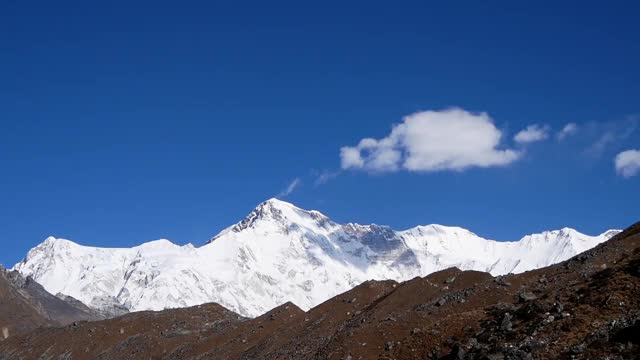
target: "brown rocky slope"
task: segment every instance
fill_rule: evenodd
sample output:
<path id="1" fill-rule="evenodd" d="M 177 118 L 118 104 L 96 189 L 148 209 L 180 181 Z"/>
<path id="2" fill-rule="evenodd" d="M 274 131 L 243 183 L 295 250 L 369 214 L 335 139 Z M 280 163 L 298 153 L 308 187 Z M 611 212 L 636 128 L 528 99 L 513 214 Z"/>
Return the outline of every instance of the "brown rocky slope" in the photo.
<path id="1" fill-rule="evenodd" d="M 50 294 L 39 284 L 29 277 L 24 277 L 16 271 L 8 271 L 0 266 L 0 340 L 12 335 L 21 334 L 42 326 L 57 326 L 69 324 L 75 321 L 90 320 L 100 320 L 105 318 L 102 314 L 86 306 L 80 302 L 70 297 L 63 299 Z"/>
<path id="2" fill-rule="evenodd" d="M 369 281 L 306 312 L 289 302 L 256 319 L 245 319 L 215 304 L 158 312 L 139 312 L 108 320 L 82 323 L 58 328 L 42 328 L 25 335 L 13 336 L 0 343 L 0 359 L 62 358 L 85 359 L 161 358 L 176 359 L 493 359 L 640 359 L 640 222 L 597 247 L 560 264 L 529 272 L 495 278 L 486 273 L 449 269 L 402 283 L 390 281 Z"/>

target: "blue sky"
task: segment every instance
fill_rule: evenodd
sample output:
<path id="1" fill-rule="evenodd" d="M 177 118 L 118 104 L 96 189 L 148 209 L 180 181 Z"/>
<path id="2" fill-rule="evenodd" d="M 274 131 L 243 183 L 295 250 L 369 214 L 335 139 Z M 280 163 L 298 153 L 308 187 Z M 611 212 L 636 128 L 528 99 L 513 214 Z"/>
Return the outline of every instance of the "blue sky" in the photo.
<path id="1" fill-rule="evenodd" d="M 494 2 L 365 2 L 239 2 L 110 2 L 98 5 L 90 2 L 5 2 L 0 7 L 0 172 L 0 263 L 11 265 L 49 234 L 96 246 L 129 246 L 157 238 L 201 244 L 224 227 L 241 219 L 259 202 L 277 195 L 304 208 L 317 208 L 337 221 L 386 224 L 398 229 L 432 223 L 462 226 L 490 239 L 515 240 L 528 233 L 568 226 L 593 234 L 639 221 L 639 154 L 629 150 L 640 149 L 640 44 L 637 40 L 637 5 L 620 3 L 510 4 Z M 568 123 L 576 126 L 560 140 L 557 135 Z"/>

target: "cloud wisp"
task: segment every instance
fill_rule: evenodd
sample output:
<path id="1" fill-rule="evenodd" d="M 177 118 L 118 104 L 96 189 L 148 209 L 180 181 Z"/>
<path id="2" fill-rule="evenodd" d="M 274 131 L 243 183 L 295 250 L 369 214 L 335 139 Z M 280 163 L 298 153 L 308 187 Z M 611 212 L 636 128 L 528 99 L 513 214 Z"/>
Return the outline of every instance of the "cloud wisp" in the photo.
<path id="1" fill-rule="evenodd" d="M 588 138 L 595 139 L 589 147 L 584 151 L 587 155 L 593 158 L 600 158 L 606 152 L 615 149 L 620 150 L 620 146 L 624 146 L 628 139 L 632 137 L 640 127 L 640 118 L 636 116 L 631 116 L 623 120 L 606 122 L 592 122 L 582 127 L 587 131 L 586 135 Z"/>
<path id="2" fill-rule="evenodd" d="M 340 175 L 340 171 L 321 170 L 323 171 L 313 171 L 312 174 L 315 178 L 313 182 L 314 187 L 317 187 L 326 184 L 326 183 Z"/>
<path id="3" fill-rule="evenodd" d="M 418 112 L 405 117 L 402 123 L 395 125 L 389 135 L 381 139 L 363 138 L 357 145 L 342 147 L 340 151 L 342 169 L 353 169 L 374 172 L 386 172 L 404 170 L 420 172 L 430 172 L 450 170 L 459 171 L 474 167 L 490 167 L 505 166 L 519 159 L 521 155 L 520 151 L 501 147 L 502 131 L 497 128 L 487 113 L 472 113 L 459 108 L 453 108 L 440 111 L 428 111 Z"/>
<path id="4" fill-rule="evenodd" d="M 301 182 L 302 182 L 300 178 L 294 178 L 289 184 L 286 188 L 286 189 L 279 193 L 276 197 L 279 198 L 285 197 L 289 195 L 295 191 L 301 184 Z"/>
<path id="5" fill-rule="evenodd" d="M 629 178 L 638 175 L 640 172 L 640 150 L 631 149 L 622 152 L 617 155 L 614 160 L 616 172 L 621 176 L 625 178 Z"/>
<path id="6" fill-rule="evenodd" d="M 542 141 L 547 139 L 549 136 L 550 127 L 543 125 L 533 124 L 517 133 L 514 137 L 514 141 L 521 144 L 525 144 Z"/>
<path id="7" fill-rule="evenodd" d="M 576 123 L 568 123 L 558 132 L 557 132 L 556 136 L 557 140 L 562 141 L 571 136 L 577 133 L 578 129 L 578 127 Z"/>

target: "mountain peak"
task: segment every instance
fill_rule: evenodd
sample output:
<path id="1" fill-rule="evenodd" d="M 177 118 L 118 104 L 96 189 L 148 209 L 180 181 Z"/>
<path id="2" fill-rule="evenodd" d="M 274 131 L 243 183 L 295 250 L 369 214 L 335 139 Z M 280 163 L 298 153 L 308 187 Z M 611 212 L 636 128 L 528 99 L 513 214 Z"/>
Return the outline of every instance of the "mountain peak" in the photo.
<path id="1" fill-rule="evenodd" d="M 260 204 L 254 210 L 247 218 L 251 218 L 252 222 L 258 219 L 274 221 L 280 225 L 287 226 L 293 224 L 301 226 L 324 227 L 329 224 L 334 224 L 327 216 L 316 210 L 308 210 L 300 208 L 288 202 L 280 200 L 276 198 L 272 198 Z"/>
<path id="2" fill-rule="evenodd" d="M 182 307 L 214 301 L 246 316 L 256 316 L 289 300 L 306 310 L 368 279 L 387 279 L 402 281 L 451 267 L 489 272 L 495 275 L 527 271 L 565 260 L 606 240 L 606 236 L 587 236 L 568 228 L 529 235 L 519 241 L 501 242 L 484 239 L 463 228 L 433 224 L 396 232 L 390 226 L 335 223 L 318 211 L 301 209 L 283 200 L 272 198 L 260 203 L 241 221 L 222 231 L 202 247 L 179 246 L 163 238 L 130 248 L 98 248 L 79 245 L 67 240 L 50 237 L 28 253 L 27 258 L 13 268 L 26 276 L 31 276 L 49 291 L 68 295 L 103 310 L 118 304 L 132 310 L 157 310 L 169 307 Z"/>
<path id="3" fill-rule="evenodd" d="M 241 221 L 223 230 L 209 240 L 206 244 L 209 244 L 224 235 L 230 232 L 238 233 L 244 230 L 252 227 L 259 221 L 273 219 L 277 221 L 281 221 L 283 217 L 282 212 L 289 212 L 294 210 L 303 211 L 292 204 L 275 198 L 271 198 L 260 203 Z"/>
<path id="4" fill-rule="evenodd" d="M 158 250 L 163 249 L 172 249 L 180 247 L 180 246 L 174 243 L 167 239 L 156 239 L 158 240 L 149 241 L 135 247 L 135 248 L 148 249 Z"/>
<path id="5" fill-rule="evenodd" d="M 258 207 L 262 205 L 268 205 L 280 208 L 283 207 L 300 209 L 294 205 L 293 204 L 279 199 L 274 197 L 267 200 L 258 205 Z"/>
<path id="6" fill-rule="evenodd" d="M 45 248 L 49 249 L 58 248 L 67 248 L 71 246 L 77 246 L 78 244 L 72 241 L 66 239 L 58 238 L 57 238 L 53 236 L 48 236 L 43 242 L 39 244 L 36 248 Z"/>
<path id="7" fill-rule="evenodd" d="M 269 217 L 278 219 L 278 218 L 282 217 L 283 212 L 288 213 L 294 211 L 300 211 L 302 212 L 307 211 L 293 205 L 293 204 L 280 200 L 276 198 L 271 198 L 257 205 L 254 209 L 251 214 L 249 214 L 248 218 L 253 217 L 252 215 L 258 216 L 260 218 L 265 218 Z"/>
<path id="8" fill-rule="evenodd" d="M 275 198 L 271 198 L 260 203 L 241 221 L 223 230 L 208 241 L 207 244 L 211 243 L 222 236 L 230 232 L 239 233 L 246 229 L 254 228 L 260 223 L 267 223 L 282 229 L 286 229 L 290 226 L 303 226 L 308 225 L 316 227 L 324 227 L 329 224 L 333 224 L 329 218 L 317 210 L 308 210 L 302 209 L 288 202 Z"/>

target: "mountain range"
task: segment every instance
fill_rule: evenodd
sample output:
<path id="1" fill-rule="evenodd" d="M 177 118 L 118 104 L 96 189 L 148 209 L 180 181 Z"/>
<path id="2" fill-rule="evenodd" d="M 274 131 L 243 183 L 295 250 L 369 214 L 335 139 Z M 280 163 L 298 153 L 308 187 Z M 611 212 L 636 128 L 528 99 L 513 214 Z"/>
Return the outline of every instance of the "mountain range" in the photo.
<path id="1" fill-rule="evenodd" d="M 405 281 L 451 267 L 487 272 L 493 275 L 518 273 L 555 264 L 594 247 L 617 234 L 620 230 L 610 230 L 596 236 L 589 236 L 569 228 L 528 235 L 517 241 L 496 241 L 483 238 L 463 228 L 438 225 L 419 226 L 403 231 L 396 231 L 386 226 L 336 223 L 320 212 L 304 210 L 282 200 L 270 199 L 258 205 L 246 218 L 222 231 L 200 247 L 190 245 L 179 246 L 167 240 L 156 240 L 130 248 L 102 248 L 83 246 L 71 241 L 52 237 L 30 250 L 24 259 L 12 269 L 37 281 L 50 293 L 68 295 L 104 312 L 154 310 L 184 307 L 214 302 L 245 317 L 255 317 L 289 301 L 307 310 L 368 280 L 386 280 Z"/>
<path id="2" fill-rule="evenodd" d="M 168 359 L 327 359 L 363 359 L 504 360 L 559 359 L 587 360 L 596 359 L 637 359 L 640 352 L 640 222 L 609 240 L 558 264 L 522 273 L 494 277 L 489 273 L 450 268 L 406 281 L 367 281 L 306 311 L 289 301 L 255 318 L 243 317 L 215 303 L 158 311 L 138 311 L 106 320 L 77 322 L 64 326 L 42 326 L 26 333 L 4 333 L 8 327 L 19 325 L 24 319 L 17 315 L 25 309 L 24 302 L 3 295 L 3 286 L 0 280 L 0 360 L 31 359 Z"/>

